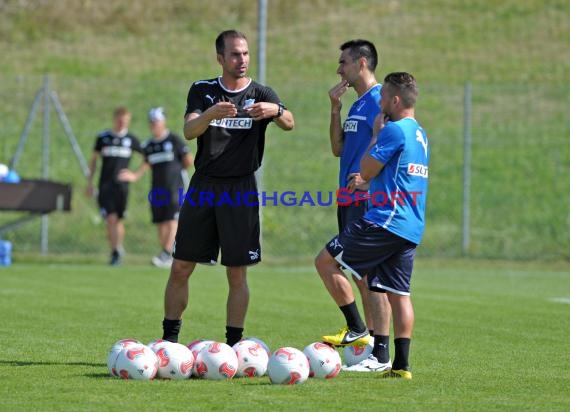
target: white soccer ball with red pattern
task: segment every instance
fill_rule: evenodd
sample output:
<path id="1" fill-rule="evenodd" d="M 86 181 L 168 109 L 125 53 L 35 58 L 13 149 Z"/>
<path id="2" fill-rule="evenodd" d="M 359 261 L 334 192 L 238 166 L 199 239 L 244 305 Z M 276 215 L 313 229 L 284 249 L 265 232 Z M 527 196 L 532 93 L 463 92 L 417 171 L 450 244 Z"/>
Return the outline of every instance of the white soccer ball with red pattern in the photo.
<path id="1" fill-rule="evenodd" d="M 374 345 L 374 339 L 371 337 L 367 345 L 365 346 L 346 346 L 344 349 L 344 361 L 347 366 L 351 366 L 355 365 L 368 358 L 368 357 L 372 352 Z"/>
<path id="2" fill-rule="evenodd" d="M 235 351 L 227 344 L 219 342 L 213 342 L 201 350 L 198 354 L 195 361 L 195 367 L 194 367 L 198 377 L 213 380 L 225 380 L 233 378 L 237 371 L 238 365 L 238 360 Z"/>
<path id="3" fill-rule="evenodd" d="M 266 373 L 269 357 L 266 351 L 259 343 L 252 340 L 241 340 L 232 347 L 236 353 L 238 361 L 238 366 L 236 374 L 237 377 L 258 377 L 262 376 Z"/>
<path id="4" fill-rule="evenodd" d="M 216 342 L 212 340 L 198 339 L 187 344 L 188 350 L 189 348 L 192 352 L 195 358 L 196 358 L 197 354 L 204 348 L 212 343 Z"/>
<path id="5" fill-rule="evenodd" d="M 153 341 L 148 343 L 146 346 L 147 346 L 156 353 L 156 352 L 155 348 L 169 344 L 170 342 L 166 340 L 161 339 L 157 339 Z"/>
<path id="6" fill-rule="evenodd" d="M 243 340 L 247 340 L 256 342 L 262 346 L 266 352 L 268 356 L 268 359 L 271 355 L 271 352 L 269 346 L 262 340 L 258 338 L 254 337 L 248 337 Z"/>
<path id="7" fill-rule="evenodd" d="M 116 365 L 116 370 L 120 378 L 124 379 L 145 380 L 152 380 L 156 376 L 158 369 L 158 359 L 155 353 L 147 346 L 141 344 L 127 347 L 120 352 L 117 358 Z"/>
<path id="8" fill-rule="evenodd" d="M 215 341 L 211 340 L 198 339 L 191 342 L 187 345 L 188 349 L 190 349 L 194 356 L 195 361 L 198 355 L 198 354 L 201 350 L 209 345 Z M 193 376 L 198 377 L 198 374 L 196 370 L 196 362 L 195 362 L 193 367 L 192 374 Z"/>
<path id="9" fill-rule="evenodd" d="M 306 347 L 303 351 L 309 362 L 310 370 L 309 377 L 329 379 L 337 376 L 341 369 L 341 359 L 339 354 L 333 347 L 321 342 L 314 342 Z"/>
<path id="10" fill-rule="evenodd" d="M 159 362 L 158 372 L 157 375 L 161 378 L 179 380 L 186 379 L 190 377 L 194 363 L 194 356 L 191 351 L 185 346 L 178 343 L 166 342 L 159 342 L 153 346 L 153 350 L 158 358 Z"/>
<path id="11" fill-rule="evenodd" d="M 310 369 L 308 360 L 304 353 L 295 348 L 289 347 L 283 347 L 276 350 L 269 359 L 267 373 L 272 384 L 285 384 L 289 385 L 296 384 L 300 384 L 306 381 L 309 375 Z"/>
<path id="12" fill-rule="evenodd" d="M 109 372 L 112 376 L 118 376 L 118 374 L 115 367 L 117 358 L 120 352 L 125 348 L 130 346 L 143 344 L 141 342 L 135 339 L 122 339 L 124 340 L 117 341 L 111 348 L 108 353 L 107 360 L 107 365 Z"/>

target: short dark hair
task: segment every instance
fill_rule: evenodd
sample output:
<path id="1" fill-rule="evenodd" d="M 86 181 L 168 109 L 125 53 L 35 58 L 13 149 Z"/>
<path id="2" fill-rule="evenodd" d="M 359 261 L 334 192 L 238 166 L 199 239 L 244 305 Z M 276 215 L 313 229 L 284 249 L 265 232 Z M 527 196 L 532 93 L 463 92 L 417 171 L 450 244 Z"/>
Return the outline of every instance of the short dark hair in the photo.
<path id="1" fill-rule="evenodd" d="M 247 41 L 245 34 L 236 30 L 230 29 L 232 30 L 227 30 L 220 33 L 217 37 L 215 41 L 216 53 L 222 56 L 225 52 L 225 40 L 228 38 L 239 38 L 243 39 Z"/>
<path id="2" fill-rule="evenodd" d="M 415 105 L 419 92 L 415 78 L 410 74 L 406 72 L 394 72 L 387 75 L 384 79 L 383 87 L 387 87 L 390 94 L 397 95 L 402 99 L 403 106 L 406 108 L 410 108 Z"/>
<path id="3" fill-rule="evenodd" d="M 349 48 L 349 54 L 354 61 L 362 57 L 366 58 L 367 62 L 367 66 L 370 71 L 374 72 L 377 66 L 378 62 L 378 58 L 377 51 L 373 43 L 369 41 L 361 39 L 354 39 L 356 40 L 351 40 L 344 43 L 340 46 L 340 50 L 343 51 Z"/>

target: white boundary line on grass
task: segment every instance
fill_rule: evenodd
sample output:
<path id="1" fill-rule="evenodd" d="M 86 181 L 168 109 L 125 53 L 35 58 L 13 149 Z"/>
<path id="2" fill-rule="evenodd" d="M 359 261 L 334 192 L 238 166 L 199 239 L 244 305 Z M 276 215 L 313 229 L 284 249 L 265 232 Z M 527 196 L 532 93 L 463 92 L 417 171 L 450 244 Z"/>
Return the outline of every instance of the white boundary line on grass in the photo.
<path id="1" fill-rule="evenodd" d="M 570 297 L 554 297 L 549 299 L 550 301 L 563 304 L 570 304 Z"/>

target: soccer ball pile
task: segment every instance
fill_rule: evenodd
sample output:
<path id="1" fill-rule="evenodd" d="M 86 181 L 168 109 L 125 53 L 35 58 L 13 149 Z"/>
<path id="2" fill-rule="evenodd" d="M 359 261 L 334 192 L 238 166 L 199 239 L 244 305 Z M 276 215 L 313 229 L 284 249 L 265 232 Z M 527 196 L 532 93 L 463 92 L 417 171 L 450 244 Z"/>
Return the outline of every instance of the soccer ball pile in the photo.
<path id="1" fill-rule="evenodd" d="M 339 353 L 333 348 L 321 342 L 316 342 L 309 345 L 302 351 L 292 347 L 282 347 L 271 353 L 268 346 L 258 338 L 246 338 L 231 347 L 224 343 L 208 340 L 196 340 L 186 346 L 161 340 L 156 340 L 146 345 L 135 339 L 126 339 L 116 342 L 110 349 L 107 359 L 108 370 L 111 375 L 124 379 L 149 380 L 156 378 L 179 380 L 193 377 L 212 380 L 227 380 L 237 377 L 260 377 L 267 374 L 272 384 L 299 384 L 304 382 L 310 377 L 328 379 L 337 376 L 341 368 L 341 359 Z"/>

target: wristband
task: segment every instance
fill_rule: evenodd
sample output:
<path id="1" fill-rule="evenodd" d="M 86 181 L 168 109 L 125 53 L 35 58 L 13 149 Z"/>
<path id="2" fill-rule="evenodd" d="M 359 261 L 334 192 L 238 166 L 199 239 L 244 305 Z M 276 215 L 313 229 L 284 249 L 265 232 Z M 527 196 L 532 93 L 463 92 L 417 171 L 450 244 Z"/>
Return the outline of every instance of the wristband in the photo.
<path id="1" fill-rule="evenodd" d="M 277 114 L 272 118 L 275 119 L 276 119 L 282 116 L 285 108 L 284 109 L 284 105 L 282 103 L 278 103 L 278 110 Z"/>

